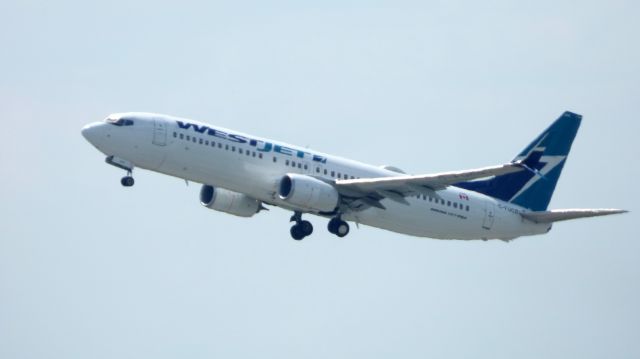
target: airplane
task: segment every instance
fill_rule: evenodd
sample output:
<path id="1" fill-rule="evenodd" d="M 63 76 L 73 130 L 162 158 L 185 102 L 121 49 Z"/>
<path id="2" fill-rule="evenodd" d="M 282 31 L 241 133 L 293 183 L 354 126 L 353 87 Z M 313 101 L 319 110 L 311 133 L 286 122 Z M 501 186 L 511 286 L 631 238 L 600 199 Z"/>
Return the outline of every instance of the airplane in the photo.
<path id="1" fill-rule="evenodd" d="M 343 238 L 350 232 L 349 221 L 407 235 L 437 239 L 484 240 L 494 239 L 509 241 L 519 237 L 549 233 L 554 222 L 628 212 L 620 209 L 573 209 L 547 210 L 583 116 L 570 112 L 565 112 L 510 162 L 485 168 L 421 175 L 410 175 L 393 166 L 375 166 L 240 132 L 187 119 L 151 113 L 130 112 L 111 114 L 104 121 L 87 124 L 81 131 L 86 140 L 106 156 L 106 162 L 128 172 L 120 181 L 124 187 L 134 186 L 133 169 L 140 168 L 202 184 L 199 197 L 200 203 L 207 208 L 241 217 L 251 217 L 266 209 L 265 205 L 279 207 L 293 212 L 290 234 L 294 240 L 301 240 L 313 233 L 313 225 L 302 217 L 303 213 L 329 218 L 328 232 Z"/>

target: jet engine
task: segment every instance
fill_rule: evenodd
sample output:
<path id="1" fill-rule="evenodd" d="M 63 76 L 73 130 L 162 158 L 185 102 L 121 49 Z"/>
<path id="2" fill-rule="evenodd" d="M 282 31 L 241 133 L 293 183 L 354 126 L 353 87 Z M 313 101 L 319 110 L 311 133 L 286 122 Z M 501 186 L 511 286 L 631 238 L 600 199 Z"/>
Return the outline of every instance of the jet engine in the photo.
<path id="1" fill-rule="evenodd" d="M 335 210 L 338 205 L 339 199 L 339 194 L 333 186 L 316 178 L 304 175 L 296 174 L 287 174 L 281 179 L 279 187 L 279 198 L 294 206 L 306 210 L 316 212 L 331 212 Z"/>
<path id="2" fill-rule="evenodd" d="M 261 202 L 244 194 L 239 193 L 228 190 L 207 185 L 203 185 L 200 194 L 200 203 L 207 208 L 223 212 L 242 217 L 251 217 L 257 213 L 262 207 Z"/>

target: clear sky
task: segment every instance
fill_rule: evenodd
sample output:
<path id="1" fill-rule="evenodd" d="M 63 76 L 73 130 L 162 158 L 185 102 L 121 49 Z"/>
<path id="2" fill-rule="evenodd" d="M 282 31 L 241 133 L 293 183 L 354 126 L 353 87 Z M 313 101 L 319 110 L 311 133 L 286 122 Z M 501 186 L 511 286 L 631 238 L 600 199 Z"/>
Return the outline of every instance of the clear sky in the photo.
<path id="1" fill-rule="evenodd" d="M 638 1 L 316 1 L 230 1 L 226 2 L 114 1 L 109 2 L 0 0 L 0 202 L 0 358 L 427 358 L 640 358 L 640 243 L 637 226 L 639 165 L 640 35 Z M 585 115 L 551 208 L 616 207 L 632 210 L 631 214 L 557 224 L 547 236 L 522 238 L 511 243 L 446 241 L 415 238 L 362 226 L 341 240 L 326 232 L 324 219 L 312 218 L 317 233 L 299 243 L 289 238 L 289 213 L 278 208 L 246 220 L 204 209 L 198 202 L 199 185 L 139 170 L 135 187 L 126 190 L 118 184 L 123 172 L 105 164 L 103 156 L 81 138 L 80 127 L 118 111 L 151 111 L 187 117 L 371 163 L 395 165 L 415 174 L 492 165 L 508 161 L 566 109 Z"/>

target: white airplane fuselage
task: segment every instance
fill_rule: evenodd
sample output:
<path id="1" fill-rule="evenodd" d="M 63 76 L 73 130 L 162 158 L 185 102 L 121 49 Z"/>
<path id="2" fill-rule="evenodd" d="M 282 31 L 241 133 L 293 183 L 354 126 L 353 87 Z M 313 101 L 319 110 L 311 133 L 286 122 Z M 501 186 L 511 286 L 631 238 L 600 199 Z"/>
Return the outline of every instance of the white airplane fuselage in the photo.
<path id="1" fill-rule="evenodd" d="M 318 152 L 292 145 L 190 120 L 155 114 L 134 113 L 135 124 L 131 126 L 118 126 L 105 122 L 92 123 L 83 129 L 83 135 L 98 149 L 105 154 L 131 163 L 131 168 L 136 167 L 244 194 L 260 201 L 294 211 L 301 211 L 278 195 L 278 187 L 283 176 L 294 173 L 314 177 L 330 183 L 337 180 L 359 178 L 374 178 L 400 176 L 398 172 Z M 407 204 L 385 198 L 380 202 L 386 209 L 372 207 L 359 211 L 344 211 L 341 217 L 345 220 L 414 236 L 442 239 L 498 239 L 509 240 L 517 237 L 547 233 L 552 228 L 550 223 L 537 223 L 524 219 L 521 214 L 529 211 L 525 208 L 465 189 L 450 186 L 430 196 L 422 194 L 406 198 Z"/>

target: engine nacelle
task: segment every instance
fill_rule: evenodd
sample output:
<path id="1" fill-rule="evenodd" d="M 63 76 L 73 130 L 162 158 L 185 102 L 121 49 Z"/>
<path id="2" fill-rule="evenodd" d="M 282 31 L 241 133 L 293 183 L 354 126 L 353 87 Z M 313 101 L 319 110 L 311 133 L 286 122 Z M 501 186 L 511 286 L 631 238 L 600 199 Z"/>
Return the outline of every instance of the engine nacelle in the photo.
<path id="1" fill-rule="evenodd" d="M 281 179 L 279 187 L 279 198 L 296 207 L 306 210 L 317 212 L 331 212 L 335 210 L 339 202 L 339 194 L 335 188 L 331 185 L 318 179 L 309 176 L 297 174 L 287 174 Z"/>
<path id="2" fill-rule="evenodd" d="M 200 203 L 207 208 L 223 212 L 242 217 L 251 217 L 257 213 L 262 207 L 261 202 L 244 194 L 239 193 L 228 190 L 207 185 L 203 185 L 200 194 Z"/>

